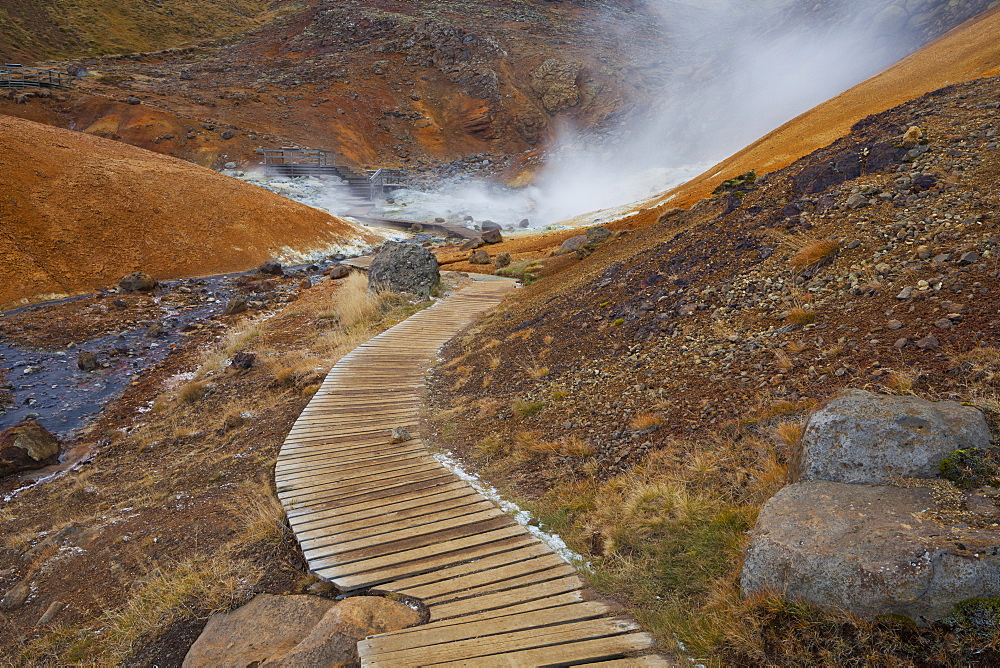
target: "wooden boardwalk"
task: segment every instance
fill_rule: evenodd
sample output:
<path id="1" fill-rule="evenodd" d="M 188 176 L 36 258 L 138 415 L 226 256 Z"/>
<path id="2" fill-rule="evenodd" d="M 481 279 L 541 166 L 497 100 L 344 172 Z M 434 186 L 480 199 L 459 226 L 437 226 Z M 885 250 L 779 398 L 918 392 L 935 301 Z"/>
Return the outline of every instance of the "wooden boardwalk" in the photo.
<path id="1" fill-rule="evenodd" d="M 654 643 L 633 620 L 612 616 L 613 610 L 588 592 L 573 567 L 431 456 L 419 438 L 393 444 L 389 433 L 395 426 L 417 431 L 423 373 L 441 346 L 514 287 L 512 280 L 486 278 L 419 313 L 357 348 L 340 360 L 296 422 L 283 445 L 276 467 L 277 490 L 312 571 L 347 591 L 373 590 L 398 593 L 422 600 L 431 614 L 428 624 L 370 638 L 358 644 L 363 665 L 400 667 L 432 665 L 517 666 L 593 664 L 615 666 L 671 665 L 661 656 L 642 656 Z"/>

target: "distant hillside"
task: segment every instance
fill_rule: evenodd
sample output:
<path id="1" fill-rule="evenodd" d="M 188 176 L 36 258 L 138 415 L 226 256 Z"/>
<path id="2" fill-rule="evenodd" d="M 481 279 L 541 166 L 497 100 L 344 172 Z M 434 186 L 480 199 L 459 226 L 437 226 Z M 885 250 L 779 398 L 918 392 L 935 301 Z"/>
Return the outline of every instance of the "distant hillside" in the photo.
<path id="1" fill-rule="evenodd" d="M 75 293 L 113 284 L 126 273 L 143 269 L 159 279 L 210 274 L 249 269 L 267 258 L 295 251 L 347 248 L 379 242 L 382 236 L 264 190 L 176 159 L 105 139 L 0 115 L 0 221 L 0 262 L 5 268 L 5 279 L 0 285 L 0 308 L 45 295 Z"/>
<path id="2" fill-rule="evenodd" d="M 146 51 L 172 47 L 199 39 L 229 36 L 252 27 L 266 10 L 279 3 L 273 0 L 7 0 L 0 7 L 0 59 L 16 62 Z"/>

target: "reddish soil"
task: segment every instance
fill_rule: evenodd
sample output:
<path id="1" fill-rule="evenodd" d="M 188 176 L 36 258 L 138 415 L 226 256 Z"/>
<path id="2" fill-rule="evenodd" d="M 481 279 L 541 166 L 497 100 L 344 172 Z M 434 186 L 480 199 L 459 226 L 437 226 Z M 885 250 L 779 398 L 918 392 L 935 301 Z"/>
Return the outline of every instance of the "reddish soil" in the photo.
<path id="1" fill-rule="evenodd" d="M 245 270 L 288 249 L 308 251 L 344 244 L 376 244 L 380 238 L 323 212 L 180 160 L 111 141 L 0 115 L 0 216 L 5 220 L 0 250 L 6 277 L 0 288 L 0 308 L 52 295 L 74 294 L 113 284 L 126 273 L 142 269 L 161 279 Z"/>
<path id="2" fill-rule="evenodd" d="M 908 377 L 921 394 L 966 399 L 972 379 L 988 388 L 1000 382 L 1000 289 L 997 179 L 1000 174 L 1000 130 L 996 109 L 1000 78 L 990 78 L 943 89 L 858 123 L 847 136 L 752 185 L 701 201 L 689 211 L 674 211 L 650 227 L 613 238 L 584 260 L 559 258 L 568 268 L 516 293 L 471 337 L 456 339 L 430 391 L 436 407 L 449 410 L 451 430 L 469 454 L 491 434 L 507 444 L 533 431 L 544 441 L 576 436 L 597 449 L 596 462 L 603 475 L 624 469 L 646 452 L 744 423 L 769 424 L 777 416 L 801 413 L 845 386 L 890 391 Z M 531 489 L 579 471 L 580 461 L 556 457 L 551 466 L 523 465 L 520 481 Z M 790 263 L 798 248 L 828 237 L 838 240 L 839 252 L 819 266 L 795 269 Z M 910 160 L 901 146 L 903 132 L 916 123 L 925 131 L 927 152 Z M 519 418 L 512 406 L 519 401 L 539 403 L 537 414 Z M 657 416 L 653 429 L 630 426 L 643 413 Z M 803 323 L 788 320 L 795 307 L 807 309 Z M 846 175 L 832 171 L 833 161 L 849 170 Z M 868 167 L 850 173 L 849 162 Z"/>

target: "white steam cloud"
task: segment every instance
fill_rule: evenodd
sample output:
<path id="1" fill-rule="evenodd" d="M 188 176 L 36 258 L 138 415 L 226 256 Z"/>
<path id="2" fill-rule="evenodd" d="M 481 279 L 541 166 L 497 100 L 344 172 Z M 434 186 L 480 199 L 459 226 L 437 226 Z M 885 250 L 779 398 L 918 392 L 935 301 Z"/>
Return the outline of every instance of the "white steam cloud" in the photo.
<path id="1" fill-rule="evenodd" d="M 437 207 L 441 216 L 472 215 L 477 221 L 487 217 L 508 226 L 528 217 L 534 226 L 553 224 L 588 212 L 619 206 L 655 195 L 689 179 L 800 114 L 873 75 L 921 45 L 906 29 L 906 16 L 894 11 L 892 0 L 807 0 L 734 0 L 696 1 L 647 0 L 645 7 L 662 37 L 655 51 L 642 44 L 643 53 L 624 53 L 624 57 L 642 66 L 650 93 L 623 121 L 598 135 L 564 129 L 549 153 L 549 160 L 533 187 L 514 193 L 480 183 L 445 184 L 432 194 L 398 198 L 409 206 L 423 200 L 412 212 Z M 623 32 L 618 40 L 626 52 L 636 40 Z M 607 30 L 619 27 L 609 19 Z"/>

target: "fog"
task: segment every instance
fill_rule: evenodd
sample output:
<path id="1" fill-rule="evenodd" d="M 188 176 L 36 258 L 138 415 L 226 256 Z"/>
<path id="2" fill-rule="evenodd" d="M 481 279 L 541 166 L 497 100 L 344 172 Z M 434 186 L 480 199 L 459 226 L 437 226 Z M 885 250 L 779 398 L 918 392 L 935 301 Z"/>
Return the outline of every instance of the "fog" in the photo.
<path id="1" fill-rule="evenodd" d="M 647 93 L 619 123 L 590 134 L 565 126 L 547 153 L 547 164 L 532 187 L 515 193 L 480 182 L 445 183 L 432 194 L 402 194 L 393 213 L 415 212 L 439 204 L 439 215 L 485 217 L 510 226 L 527 217 L 534 226 L 551 224 L 592 211 L 619 206 L 663 192 L 700 173 L 798 115 L 875 74 L 920 45 L 889 7 L 890 0 L 825 2 L 793 0 L 724 0 L 693 2 L 648 0 L 645 5 L 661 38 L 651 50 L 646 42 L 633 54 L 633 37 L 611 18 L 606 21 L 606 30 L 617 31 L 624 59 L 644 67 Z"/>

